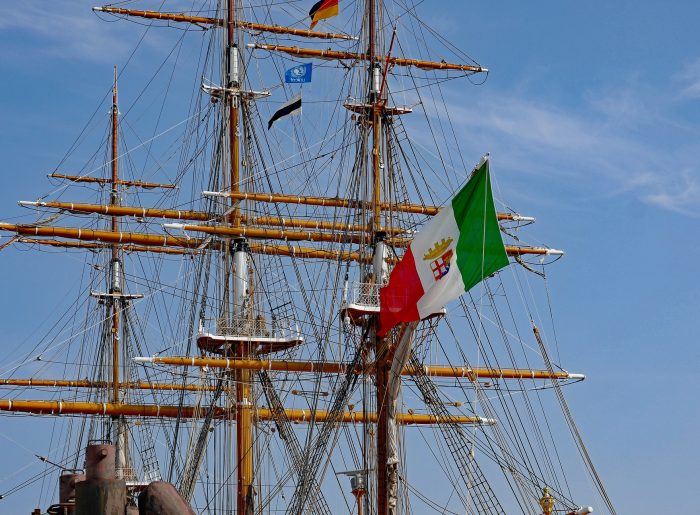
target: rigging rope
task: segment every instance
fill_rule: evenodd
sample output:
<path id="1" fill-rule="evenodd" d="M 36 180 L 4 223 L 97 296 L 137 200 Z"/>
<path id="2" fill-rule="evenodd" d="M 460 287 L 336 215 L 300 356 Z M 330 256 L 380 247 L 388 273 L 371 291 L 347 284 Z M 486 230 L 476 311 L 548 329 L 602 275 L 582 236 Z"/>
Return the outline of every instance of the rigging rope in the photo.
<path id="1" fill-rule="evenodd" d="M 558 380 L 556 378 L 552 379 L 558 399 L 570 430 L 576 442 L 580 454 L 595 484 L 597 489 L 606 505 L 612 515 L 616 515 L 616 511 L 601 479 L 594 465 L 575 422 L 572 414 L 566 401 Z M 542 356 L 549 371 L 553 373 L 553 367 L 538 329 L 536 325 L 532 322 L 533 333 L 539 345 Z"/>

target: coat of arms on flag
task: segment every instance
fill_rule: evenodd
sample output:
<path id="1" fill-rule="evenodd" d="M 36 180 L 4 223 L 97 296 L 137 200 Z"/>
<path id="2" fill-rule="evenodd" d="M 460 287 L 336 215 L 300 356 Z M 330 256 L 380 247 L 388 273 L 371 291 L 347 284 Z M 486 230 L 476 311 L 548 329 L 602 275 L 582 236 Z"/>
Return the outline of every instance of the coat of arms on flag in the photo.
<path id="1" fill-rule="evenodd" d="M 446 239 L 442 239 L 439 243 L 436 242 L 434 247 L 430 248 L 428 252 L 424 254 L 423 259 L 430 262 L 430 268 L 433 274 L 435 281 L 442 279 L 450 270 L 450 263 L 454 253 L 450 246 L 453 240 L 451 237 Z"/>

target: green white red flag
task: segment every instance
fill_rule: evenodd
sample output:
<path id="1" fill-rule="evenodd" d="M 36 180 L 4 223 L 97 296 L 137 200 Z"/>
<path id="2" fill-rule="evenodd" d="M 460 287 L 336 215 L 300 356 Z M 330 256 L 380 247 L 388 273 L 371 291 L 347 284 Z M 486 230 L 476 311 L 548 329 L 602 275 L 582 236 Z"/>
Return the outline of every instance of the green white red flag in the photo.
<path id="1" fill-rule="evenodd" d="M 486 277 L 509 264 L 497 219 L 491 188 L 488 154 L 478 165 L 468 182 L 457 194 L 415 237 L 401 260 L 391 272 L 388 283 L 380 292 L 380 320 L 377 334 L 381 337 L 398 324 L 404 322 L 418 321 L 440 311 L 445 304 L 466 292 Z"/>

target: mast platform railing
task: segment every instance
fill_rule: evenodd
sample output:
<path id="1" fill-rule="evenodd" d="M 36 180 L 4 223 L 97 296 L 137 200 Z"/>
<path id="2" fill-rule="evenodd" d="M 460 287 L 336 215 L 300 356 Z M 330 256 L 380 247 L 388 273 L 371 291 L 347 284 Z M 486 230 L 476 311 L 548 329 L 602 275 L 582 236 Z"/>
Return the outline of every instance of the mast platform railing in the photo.
<path id="1" fill-rule="evenodd" d="M 346 323 L 361 323 L 366 316 L 378 314 L 380 307 L 380 292 L 381 288 L 385 284 L 380 284 L 373 281 L 368 282 L 352 282 L 344 293 L 344 297 L 341 309 L 341 315 Z"/>
<path id="2" fill-rule="evenodd" d="M 373 282 L 353 282 L 348 300 L 348 304 L 352 305 L 352 304 L 369 308 L 379 308 L 380 304 L 380 290 L 383 285 Z"/>
<path id="3" fill-rule="evenodd" d="M 220 318 L 216 320 L 216 334 L 224 336 L 238 336 L 248 338 L 280 338 L 285 339 L 298 337 L 300 333 L 298 325 L 294 319 L 290 317 L 273 317 L 269 323 L 264 316 L 259 315 L 255 317 L 236 318 L 232 319 Z"/>
<path id="4" fill-rule="evenodd" d="M 241 345 L 252 344 L 254 354 L 263 355 L 287 350 L 303 343 L 304 339 L 298 325 L 292 317 L 273 317 L 269 325 L 263 314 L 255 317 L 245 317 L 230 319 L 215 319 L 213 331 L 207 331 L 201 326 L 196 345 L 203 351 L 224 355 L 237 352 Z"/>

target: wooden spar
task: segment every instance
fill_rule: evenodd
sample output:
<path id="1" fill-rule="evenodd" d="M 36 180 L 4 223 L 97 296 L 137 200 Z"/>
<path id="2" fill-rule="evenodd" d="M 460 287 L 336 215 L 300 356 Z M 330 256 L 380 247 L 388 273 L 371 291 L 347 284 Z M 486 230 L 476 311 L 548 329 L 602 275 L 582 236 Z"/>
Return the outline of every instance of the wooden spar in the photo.
<path id="1" fill-rule="evenodd" d="M 215 235 L 242 237 L 256 239 L 269 239 L 289 241 L 305 241 L 339 243 L 352 243 L 359 244 L 368 242 L 368 235 L 359 233 L 355 234 L 340 232 L 300 231 L 258 228 L 250 227 L 232 227 L 177 224 L 164 224 L 165 229 L 171 229 L 200 232 Z M 406 238 L 393 238 L 394 246 L 408 246 L 410 239 Z"/>
<path id="2" fill-rule="evenodd" d="M 314 231 L 293 231 L 245 227 L 202 226 L 181 224 L 165 224 L 166 229 L 173 229 L 202 232 L 213 235 L 242 237 L 267 240 L 300 241 L 361 244 L 367 242 L 367 237 L 360 234 L 333 233 Z M 18 226 L 14 229 L 10 228 L 11 224 L 0 224 L 0 230 L 14 231 L 20 234 L 39 236 L 56 236 L 96 241 L 115 242 L 114 236 L 119 235 L 119 242 L 128 243 L 138 243 L 148 245 L 181 246 L 194 249 L 201 244 L 202 240 L 149 234 L 108 231 L 73 229 L 56 227 Z M 543 254 L 559 254 L 553 249 L 505 246 L 508 255 Z M 387 238 L 387 243 L 396 248 L 406 248 L 410 243 L 412 238 L 404 237 Z M 351 252 L 325 251 L 329 259 L 341 259 L 341 256 L 358 254 Z M 283 251 L 284 246 L 275 246 L 281 255 L 292 255 L 296 250 Z M 261 254 L 278 254 L 278 252 L 261 250 Z"/>
<path id="3" fill-rule="evenodd" d="M 103 7 L 93 7 L 94 11 L 151 19 L 197 24 L 197 25 L 224 26 L 225 22 L 222 18 L 217 18 L 194 16 L 177 13 L 135 10 L 105 6 Z M 238 20 L 234 21 L 235 27 L 248 30 L 278 34 L 284 34 L 311 38 L 326 39 L 352 40 L 357 38 L 346 34 L 321 32 L 317 31 L 272 25 L 268 25 Z"/>
<path id="4" fill-rule="evenodd" d="M 212 220 L 214 218 L 210 213 L 204 212 L 181 210 L 172 210 L 148 208 L 132 206 L 119 206 L 83 203 L 39 201 L 34 202 L 30 201 L 20 201 L 19 204 L 25 207 L 33 207 L 57 209 L 77 213 L 93 213 L 112 216 L 131 216 L 143 218 L 155 218 L 204 221 Z"/>
<path id="5" fill-rule="evenodd" d="M 19 205 L 26 207 L 34 207 L 56 209 L 77 213 L 93 213 L 114 216 L 132 216 L 140 218 L 155 218 L 204 221 L 214 220 L 215 216 L 208 212 L 196 211 L 156 209 L 137 206 L 117 206 L 83 203 L 40 201 L 20 201 Z M 367 226 L 360 224 L 349 224 L 332 221 L 323 221 L 310 219 L 284 218 L 269 216 L 251 216 L 241 215 L 241 223 L 248 226 L 257 225 L 277 226 L 304 229 L 328 230 L 350 232 L 363 232 L 368 230 Z M 393 227 L 382 229 L 388 234 L 401 234 L 407 232 L 402 229 Z M 504 214 L 509 219 L 513 219 L 513 215 Z"/>
<path id="6" fill-rule="evenodd" d="M 16 243 L 37 244 L 63 248 L 72 248 L 90 250 L 99 250 L 109 248 L 109 245 L 94 243 L 67 241 L 48 239 L 20 238 Z M 132 245 L 121 245 L 122 252 L 141 252 L 160 253 L 176 255 L 181 255 L 186 254 L 191 255 L 200 252 L 196 249 L 180 249 L 165 247 L 142 246 Z"/>
<path id="7" fill-rule="evenodd" d="M 102 381 L 80 380 L 38 379 L 0 379 L 0 386 L 42 387 L 57 388 L 100 388 L 105 389 L 112 386 L 109 382 Z M 216 387 L 210 386 L 191 384 L 149 383 L 150 382 L 122 382 L 120 385 L 121 389 L 149 390 L 160 391 L 216 391 Z"/>
<path id="8" fill-rule="evenodd" d="M 108 184 L 112 183 L 111 179 L 98 178 L 83 176 L 64 175 L 64 174 L 53 173 L 48 175 L 48 177 L 53 178 L 70 180 L 72 182 L 80 182 L 91 183 Z M 156 188 L 167 189 L 174 189 L 178 186 L 174 184 L 165 184 L 136 181 L 118 180 L 117 184 L 121 186 L 132 187 L 140 187 L 146 189 L 152 189 Z"/>
<path id="9" fill-rule="evenodd" d="M 206 244 L 204 240 L 196 239 L 186 240 L 156 235 L 135 235 L 137 240 L 145 245 L 135 245 L 123 244 L 121 250 L 131 252 L 144 252 L 163 253 L 177 255 L 198 253 L 202 250 L 197 247 L 205 247 L 210 250 L 222 250 L 217 241 Z M 249 251 L 254 254 L 288 256 L 303 259 L 319 259 L 336 261 L 371 262 L 371 256 L 362 255 L 358 252 L 326 250 L 299 246 L 260 244 L 249 244 Z M 41 231 L 36 235 L 43 236 L 57 236 L 71 238 L 104 241 L 120 240 L 127 243 L 131 241 L 133 233 L 123 233 L 116 235 L 103 231 L 96 234 L 93 230 L 87 235 L 84 230 L 79 235 L 77 229 L 55 228 L 60 230 L 55 234 L 51 231 Z M 111 248 L 109 244 L 64 241 L 52 239 L 22 238 L 16 243 L 38 244 L 56 247 L 96 250 Z M 10 224 L 0 224 L 0 230 L 9 230 L 24 234 L 36 234 L 26 226 L 16 230 L 7 228 Z M 165 245 L 176 247 L 181 246 L 183 241 L 193 243 L 183 248 L 173 248 Z M 142 236 L 147 236 L 148 240 L 144 242 Z"/>
<path id="10" fill-rule="evenodd" d="M 204 240 L 196 238 L 188 238 L 129 232 L 116 232 L 98 230 L 42 226 L 21 225 L 4 223 L 0 223 L 0 231 L 14 232 L 21 235 L 55 237 L 107 243 L 120 243 L 126 245 L 132 244 L 148 246 L 169 247 L 177 247 L 189 249 L 198 249 L 208 243 Z M 321 259 L 363 262 L 370 258 L 364 256 L 357 252 L 318 249 L 309 247 L 282 245 L 252 244 L 248 247 L 252 253 L 273 255 L 294 256 L 300 258 Z M 505 246 L 506 253 L 511 256 L 520 255 L 564 255 L 562 250 L 534 247 Z"/>
<path id="11" fill-rule="evenodd" d="M 562 255 L 565 253 L 563 251 L 556 249 L 545 248 L 539 247 L 530 247 L 510 246 L 506 245 L 505 248 L 507 255 L 511 256 L 530 255 Z"/>
<path id="12" fill-rule="evenodd" d="M 307 259 L 319 259 L 337 261 L 349 261 L 366 263 L 372 261 L 372 257 L 358 252 L 329 250 L 319 249 L 308 247 L 286 245 L 260 244 L 249 244 L 249 251 L 255 254 L 272 255 L 286 256 Z"/>
<path id="13" fill-rule="evenodd" d="M 142 404 L 102 403 L 58 401 L 0 399 L 0 411 L 17 412 L 51 415 L 91 415 L 124 416 L 151 418 L 204 418 L 207 414 L 208 406 L 189 406 Z M 314 413 L 303 409 L 285 409 L 285 415 L 290 421 L 311 423 L 312 419 L 317 423 L 322 423 L 332 417 L 334 421 L 345 423 L 353 423 L 376 422 L 376 413 L 366 413 L 350 411 L 343 412 L 338 419 L 326 411 L 318 410 Z M 473 424 L 495 424 L 495 420 L 487 418 L 458 415 L 446 417 L 408 412 L 397 414 L 397 422 L 404 425 L 428 425 L 444 423 Z M 272 410 L 264 408 L 244 410 L 253 412 L 256 420 L 276 420 Z M 217 419 L 229 419 L 237 410 L 215 406 L 213 416 Z"/>
<path id="14" fill-rule="evenodd" d="M 333 50 L 329 49 L 325 50 L 312 49 L 279 45 L 273 45 L 257 43 L 252 43 L 247 46 L 251 48 L 266 50 L 273 52 L 279 52 L 294 56 L 332 60 L 366 61 L 370 60 L 367 54 Z M 425 70 L 434 70 L 461 71 L 475 73 L 488 72 L 488 69 L 479 66 L 403 58 L 378 56 L 377 60 L 381 62 L 388 62 L 389 65 L 416 67 Z"/>
<path id="15" fill-rule="evenodd" d="M 160 218 L 169 219 L 206 221 L 216 219 L 210 212 L 149 208 L 137 206 L 117 206 L 83 203 L 40 201 L 20 201 L 19 205 L 26 207 L 34 207 L 56 209 L 80 213 L 93 213 L 114 216 L 132 216 L 142 218 Z M 248 225 L 263 225 L 360 232 L 369 230 L 366 226 L 359 224 L 349 224 L 338 222 L 319 221 L 310 219 L 285 218 L 266 216 L 249 217 L 241 214 L 241 223 Z M 345 202 L 346 205 L 336 207 L 353 207 L 348 204 L 354 201 L 359 206 L 359 201 L 316 197 L 307 197 L 258 193 L 244 193 L 240 192 L 235 197 L 244 197 L 249 200 L 268 202 L 271 197 L 283 197 L 289 199 L 288 203 L 313 205 L 314 200 L 321 202 Z M 409 212 L 431 216 L 437 213 L 440 208 L 436 206 L 424 206 L 417 204 L 399 204 L 381 203 L 382 209 L 387 210 Z M 533 217 L 526 217 L 511 213 L 497 213 L 497 219 L 507 221 L 534 221 Z M 383 231 L 398 234 L 407 231 L 397 228 L 382 228 Z M 332 204 L 315 204 L 328 206 Z"/>
<path id="16" fill-rule="evenodd" d="M 107 231 L 103 231 L 69 228 L 53 227 L 21 226 L 12 224 L 0 223 L 0 230 L 14 232 L 25 235 L 69 238 L 88 241 L 97 241 L 105 243 L 119 242 L 123 244 L 122 249 L 134 251 L 153 252 L 179 253 L 195 252 L 206 243 L 204 239 L 182 238 L 150 234 L 128 233 L 114 233 Z M 300 258 L 364 262 L 368 259 L 355 252 L 332 251 L 307 247 L 283 245 L 251 244 L 248 249 L 253 253 L 270 255 L 293 256 Z M 110 245 L 88 244 L 81 244 L 56 240 L 30 238 L 19 241 L 34 244 L 43 244 L 60 247 L 96 249 L 108 247 Z M 219 245 L 214 242 L 208 248 L 220 249 Z M 179 247 L 190 250 L 175 250 L 168 247 Z"/>
<path id="17" fill-rule="evenodd" d="M 133 360 L 140 363 L 149 363 L 176 366 L 186 366 L 231 369 L 269 370 L 285 372 L 308 373 L 346 374 L 347 370 L 347 364 L 334 362 L 293 361 L 241 359 L 234 359 L 179 357 L 137 357 Z M 402 370 L 402 375 L 411 376 L 420 373 L 433 377 L 466 378 L 472 381 L 482 378 L 507 379 L 535 379 L 539 380 L 550 379 L 584 379 L 585 375 L 561 371 L 552 373 L 546 370 L 475 368 L 464 366 L 425 365 L 420 372 L 409 365 Z M 374 374 L 374 368 L 357 370 L 358 374 Z"/>
<path id="18" fill-rule="evenodd" d="M 205 242 L 201 240 L 158 235 L 127 232 L 117 232 L 100 230 L 39 226 L 28 226 L 0 223 L 0 230 L 15 232 L 19 234 L 31 236 L 39 236 L 58 237 L 88 241 L 98 241 L 106 243 L 134 244 L 152 246 L 177 247 L 196 249 Z"/>
<path id="19" fill-rule="evenodd" d="M 361 208 L 372 209 L 372 203 L 359 200 L 327 197 L 315 197 L 255 192 L 216 192 L 204 191 L 204 196 L 219 196 L 230 197 L 236 200 L 245 200 L 270 203 L 283 203 L 307 205 L 326 207 L 355 208 Z M 403 212 L 433 216 L 443 207 L 427 205 L 407 203 L 380 202 L 380 209 L 397 212 Z M 511 221 L 534 221 L 534 218 L 511 213 L 497 213 L 498 220 Z"/>
<path id="20" fill-rule="evenodd" d="M 551 372 L 544 370 L 514 369 L 494 369 L 442 366 L 431 366 L 424 366 L 421 372 L 431 377 L 466 378 L 471 381 L 484 378 L 504 379 L 561 380 L 585 380 L 585 375 L 566 372 Z M 194 358 L 213 362 L 206 364 L 195 364 L 195 366 L 215 368 L 282 371 L 292 373 L 311 373 L 344 374 L 348 367 L 341 363 L 296 362 L 229 359 L 224 359 Z M 104 381 L 53 379 L 31 379 L 0 379 L 0 386 L 67 388 L 108 388 L 110 384 Z M 122 382 L 120 388 L 129 389 L 167 391 L 215 391 L 217 387 L 204 385 L 138 382 Z M 191 365 L 193 358 L 160 358 L 166 360 L 173 360 L 173 362 L 155 362 L 161 364 L 179 366 Z M 409 366 L 402 371 L 403 376 L 417 375 L 417 371 Z M 358 374 L 373 374 L 375 369 L 357 370 Z"/>
<path id="21" fill-rule="evenodd" d="M 372 261 L 372 257 L 356 252 L 318 249 L 309 247 L 269 244 L 250 244 L 250 251 L 253 253 L 273 255 L 294 256 L 300 258 L 321 259 L 343 261 L 368 262 Z M 510 256 L 533 255 L 564 255 L 563 251 L 556 249 L 533 247 L 505 246 L 506 253 Z M 2 224 L 0 224 L 0 230 L 2 230 Z"/>

